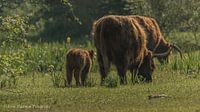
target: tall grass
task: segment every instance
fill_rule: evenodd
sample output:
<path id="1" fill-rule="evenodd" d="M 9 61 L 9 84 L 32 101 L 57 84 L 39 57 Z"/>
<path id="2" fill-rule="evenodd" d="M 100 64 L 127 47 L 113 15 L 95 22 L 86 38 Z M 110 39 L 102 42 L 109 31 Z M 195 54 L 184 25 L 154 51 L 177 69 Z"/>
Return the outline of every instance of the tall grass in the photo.
<path id="1" fill-rule="evenodd" d="M 8 48 L 1 49 L 0 61 L 0 65 L 2 69 L 0 70 L 1 78 L 0 82 L 1 86 L 0 87 L 3 87 L 7 85 L 4 83 L 10 81 L 8 80 L 6 81 L 5 79 L 10 79 L 12 76 L 12 80 L 16 81 L 15 78 L 17 75 L 15 74 L 21 75 L 25 75 L 32 74 L 35 72 L 39 72 L 51 74 L 53 83 L 55 84 L 57 85 L 54 86 L 59 86 L 61 85 L 55 83 L 60 80 L 61 76 L 58 76 L 58 74 L 63 74 L 65 71 L 65 65 L 66 61 L 65 59 L 67 51 L 71 48 L 77 47 L 81 47 L 84 49 L 95 49 L 93 48 L 92 47 L 91 42 L 87 42 L 87 44 L 81 45 L 82 44 L 76 45 L 72 43 L 71 44 L 61 43 L 56 42 L 54 43 L 38 43 L 40 44 L 33 43 L 29 43 L 25 46 L 16 45 L 15 47 L 12 47 L 12 49 Z M 49 72 L 48 70 L 50 65 L 54 67 L 53 71 Z M 95 64 L 96 66 L 92 67 L 92 71 L 96 71 L 97 67 L 96 62 Z M 3 77 L 5 76 L 6 78 Z"/>
<path id="2" fill-rule="evenodd" d="M 39 73 L 39 72 L 48 74 L 52 76 L 52 83 L 53 83 L 55 87 L 60 87 L 64 86 L 65 82 L 65 66 L 66 62 L 65 57 L 67 52 L 69 48 L 67 48 L 65 44 L 55 43 L 44 43 L 42 44 L 38 44 L 32 45 L 28 48 L 23 48 L 19 53 L 18 51 L 18 57 L 16 56 L 17 54 L 13 55 L 14 54 L 1 55 L 2 58 L 2 56 L 7 57 L 9 61 L 6 63 L 11 64 L 3 67 L 2 66 L 4 72 L 1 72 L 1 87 L 7 86 L 6 85 L 6 83 L 11 82 L 15 85 L 17 81 L 17 77 L 21 75 L 27 75 L 31 74 L 32 75 L 35 73 Z M 171 62 L 170 63 L 165 65 L 160 65 L 157 61 L 156 63 L 157 67 L 157 71 L 166 71 L 164 70 L 173 71 L 178 71 L 184 74 L 189 75 L 200 73 L 200 63 L 199 65 L 200 56 L 199 58 L 200 52 L 199 51 L 195 52 L 189 52 L 184 54 L 184 58 L 182 60 L 178 54 L 173 54 L 171 58 Z M 98 73 L 98 64 L 96 58 L 93 62 L 93 67 L 92 65 L 91 73 Z M 115 79 L 118 80 L 112 76 L 108 78 L 108 86 L 110 86 L 109 82 L 110 83 L 115 83 Z M 97 84 L 92 77 L 88 82 L 88 86 L 94 86 L 94 84 Z M 49 71 L 49 66 L 53 66 L 53 70 Z M 9 72 L 8 70 L 6 73 L 4 69 L 11 70 L 9 69 L 14 70 Z M 85 49 L 94 49 L 89 47 L 88 47 Z M 116 69 L 112 67 L 112 71 Z M 18 76 L 16 75 L 11 75 L 14 74 L 19 74 Z M 10 81 L 8 80 L 6 81 L 5 79 L 10 79 Z M 19 68 L 17 69 L 12 69 L 14 68 Z M 21 54 L 20 56 L 19 54 L 20 52 Z M 34 81 L 34 77 L 33 75 L 33 79 Z M 75 47 L 77 46 L 72 46 Z M 11 56 L 10 58 L 8 57 Z M 6 76 L 7 78 L 4 77 Z"/>
<path id="3" fill-rule="evenodd" d="M 14 85 L 17 84 L 17 77 L 21 75 L 27 75 L 37 73 L 44 73 L 51 74 L 52 78 L 52 82 L 57 86 L 61 86 L 59 82 L 59 81 L 63 83 L 63 75 L 60 74 L 65 74 L 65 66 L 66 62 L 65 57 L 67 52 L 70 48 L 79 47 L 80 47 L 84 49 L 91 49 L 95 50 L 94 46 L 92 45 L 91 41 L 86 41 L 85 44 L 74 44 L 72 41 L 68 42 L 69 41 L 61 43 L 57 42 L 51 43 L 30 43 L 26 42 L 26 44 L 21 45 L 17 44 L 12 47 L 13 48 L 8 47 L 2 48 L 0 50 L 0 65 L 2 69 L 0 70 L 0 74 L 1 78 L 0 79 L 1 87 L 5 87 L 7 82 L 13 82 Z M 186 48 L 184 47 L 185 42 L 189 40 L 192 35 L 191 33 L 176 33 L 178 34 L 171 35 L 168 39 L 175 42 L 176 43 L 183 49 L 184 53 L 184 57 L 182 60 L 177 54 L 173 54 L 171 58 L 171 63 L 163 66 L 157 63 L 157 69 L 160 71 L 168 70 L 171 71 L 178 71 L 184 74 L 190 75 L 193 74 L 200 73 L 200 63 L 199 65 L 200 56 L 199 58 L 200 52 L 198 51 L 194 52 L 194 49 L 197 49 L 192 47 L 193 45 L 190 46 Z M 98 73 L 98 64 L 96 59 L 94 59 L 93 64 L 91 71 L 93 73 Z M 54 67 L 53 71 L 49 72 L 48 70 L 50 65 Z M 87 83 L 90 85 L 94 85 L 94 81 L 90 80 L 92 81 Z M 8 79 L 13 79 L 10 81 L 6 79 Z M 12 84 L 7 84 L 7 85 L 11 85 Z M 177 40 L 181 40 L 181 42 L 179 41 Z"/>
<path id="4" fill-rule="evenodd" d="M 153 76 L 153 82 L 147 84 L 142 82 L 133 85 L 131 81 L 131 75 L 128 71 L 127 76 L 128 84 L 123 86 L 119 85 L 119 78 L 116 71 L 117 71 L 115 67 L 111 66 L 110 72 L 106 80 L 106 86 L 100 86 L 100 76 L 98 70 L 98 64 L 95 58 L 91 71 L 86 82 L 86 87 L 74 88 L 75 84 L 75 80 L 72 81 L 72 88 L 61 88 L 65 86 L 65 55 L 70 48 L 77 47 L 81 47 L 85 49 L 94 49 L 93 45 L 89 42 L 81 45 L 71 43 L 67 45 L 64 43 L 54 43 L 29 43 L 28 46 L 16 46 L 12 49 L 8 48 L 0 49 L 0 99 L 0 111 L 37 111 L 35 107 L 44 106 L 49 108 L 38 109 L 38 111 L 92 111 L 96 110 L 97 111 L 139 111 L 143 112 L 150 111 L 154 112 L 157 111 L 187 111 L 199 111 L 200 75 L 200 62 L 199 64 L 200 56 L 200 51 L 192 48 L 187 48 L 183 54 L 183 60 L 175 51 L 170 58 L 170 63 L 162 65 L 156 61 L 156 69 Z M 168 98 L 161 98 L 149 99 L 149 96 L 161 95 L 159 94 L 169 96 Z M 31 108 L 22 108 L 19 106 L 31 106 Z"/>

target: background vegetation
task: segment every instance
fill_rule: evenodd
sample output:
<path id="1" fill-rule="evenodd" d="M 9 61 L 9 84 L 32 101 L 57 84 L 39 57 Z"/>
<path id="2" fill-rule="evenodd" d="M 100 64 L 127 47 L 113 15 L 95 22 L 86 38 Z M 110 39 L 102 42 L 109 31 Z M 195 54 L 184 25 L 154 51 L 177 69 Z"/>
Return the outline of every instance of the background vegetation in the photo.
<path id="1" fill-rule="evenodd" d="M 44 41 L 61 41 L 65 40 L 66 36 L 70 36 L 73 39 L 84 39 L 90 35 L 91 27 L 93 22 L 99 18 L 105 15 L 111 14 L 128 15 L 143 15 L 153 17 L 157 20 L 161 28 L 165 35 L 175 31 L 179 31 L 183 32 L 188 31 L 194 33 L 194 37 L 199 29 L 199 17 L 200 7 L 199 9 L 200 2 L 197 0 L 175 0 L 177 1 L 171 0 L 100 0 L 102 1 L 96 0 L 37 0 L 0 0 L 0 13 L 1 19 L 8 18 L 17 19 L 21 18 L 25 19 L 27 24 L 32 27 L 31 31 L 27 32 L 27 37 L 36 40 L 40 39 Z"/>
<path id="2" fill-rule="evenodd" d="M 200 75 L 200 51 L 199 53 L 200 45 L 200 12 L 200 0 L 107 0 L 0 0 L 0 111 L 93 111 L 94 109 L 98 111 L 188 111 L 199 111 Z M 73 86 L 72 88 L 65 88 L 65 55 L 69 48 L 76 47 L 80 47 L 86 49 L 95 49 L 90 36 L 91 28 L 94 21 L 103 16 L 108 14 L 129 15 L 141 15 L 153 17 L 157 20 L 161 28 L 163 34 L 168 41 L 175 43 L 180 46 L 184 53 L 184 58 L 181 60 L 178 54 L 174 53 L 169 64 L 161 65 L 156 62 L 157 66 L 152 83 L 148 84 L 141 83 L 133 85 L 130 81 L 130 73 L 127 74 L 129 83 L 125 86 L 120 86 L 118 77 L 113 66 L 104 86 L 99 86 L 100 80 L 96 58 L 94 61 L 91 73 L 87 81 L 87 87 L 77 88 Z M 151 99 L 151 96 L 164 95 L 165 97 Z"/>

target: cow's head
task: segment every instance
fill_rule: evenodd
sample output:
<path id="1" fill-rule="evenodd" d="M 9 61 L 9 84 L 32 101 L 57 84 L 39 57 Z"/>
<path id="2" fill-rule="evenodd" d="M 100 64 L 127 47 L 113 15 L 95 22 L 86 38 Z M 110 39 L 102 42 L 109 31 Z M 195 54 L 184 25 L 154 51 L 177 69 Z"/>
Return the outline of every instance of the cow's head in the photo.
<path id="1" fill-rule="evenodd" d="M 152 80 L 152 75 L 154 71 L 155 67 L 155 66 L 153 58 L 153 53 L 149 51 L 148 52 L 146 56 L 144 56 L 144 58 L 139 68 L 138 69 L 138 75 L 141 76 L 142 76 L 142 80 L 146 82 L 151 82 Z"/>
<path id="2" fill-rule="evenodd" d="M 146 55 L 145 55 L 141 64 L 138 69 L 138 75 L 143 77 L 143 81 L 147 82 L 151 82 L 152 80 L 152 75 L 155 69 L 155 64 L 153 58 L 156 57 L 167 57 L 171 51 L 172 49 L 171 47 L 169 50 L 163 53 L 153 53 L 150 51 L 148 51 Z"/>
<path id="3" fill-rule="evenodd" d="M 182 59 L 182 53 L 179 47 L 174 44 L 166 44 L 164 45 L 160 45 L 156 51 L 154 52 L 158 53 L 162 53 L 167 52 L 169 53 L 163 56 L 157 56 L 157 58 L 161 64 L 168 63 L 169 63 L 169 58 L 172 53 L 172 48 L 173 48 L 178 51 Z M 171 50 L 170 51 L 170 52 L 167 51 Z"/>

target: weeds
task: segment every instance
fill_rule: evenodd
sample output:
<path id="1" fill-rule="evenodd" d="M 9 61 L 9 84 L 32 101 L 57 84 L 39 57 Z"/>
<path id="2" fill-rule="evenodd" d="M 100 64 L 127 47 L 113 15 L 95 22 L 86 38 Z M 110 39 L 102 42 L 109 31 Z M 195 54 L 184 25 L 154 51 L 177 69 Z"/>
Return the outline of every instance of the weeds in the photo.
<path id="1" fill-rule="evenodd" d="M 97 81 L 93 78 L 90 76 L 86 79 L 85 86 L 88 87 L 94 87 L 95 86 Z"/>
<path id="2" fill-rule="evenodd" d="M 54 87 L 63 87 L 65 84 L 65 80 L 62 74 L 62 72 L 59 72 L 55 73 L 54 69 L 55 69 L 53 65 L 50 65 L 48 68 L 48 70 L 51 76 L 52 82 Z"/>
<path id="3" fill-rule="evenodd" d="M 31 73 L 50 73 L 50 74 L 52 78 L 52 82 L 55 87 L 60 87 L 64 85 L 65 77 L 64 79 L 65 63 L 65 55 L 69 48 L 78 46 L 80 45 L 75 45 L 68 39 L 67 43 L 68 47 L 66 47 L 66 43 L 44 43 L 36 44 L 26 43 L 30 46 L 28 47 L 20 46 L 16 46 L 15 49 L 11 49 L 3 48 L 0 49 L 1 54 L 0 55 L 0 83 L 2 88 L 11 85 L 15 85 L 16 87 L 17 81 L 17 77 L 23 75 L 27 75 Z M 182 60 L 177 56 L 173 54 L 171 58 L 171 60 L 170 64 L 163 65 L 157 64 L 157 71 L 161 71 L 172 70 L 179 71 L 182 73 L 190 75 L 191 74 L 199 74 L 200 72 L 200 63 L 199 65 L 200 56 L 199 58 L 200 52 L 198 51 L 196 52 L 188 52 L 184 54 L 184 58 Z M 106 79 L 106 87 L 117 87 L 118 85 L 118 79 L 116 79 L 117 76 L 113 77 L 112 73 L 111 76 Z M 94 85 L 98 84 L 96 79 L 92 79 L 94 78 L 90 76 L 86 82 L 86 86 L 91 87 L 96 86 Z M 98 66 L 97 59 L 93 59 L 93 65 L 91 69 L 92 74 L 93 73 L 97 73 L 99 74 L 98 70 Z M 95 49 L 92 46 L 91 42 L 86 42 L 86 44 L 82 45 L 86 49 Z M 49 67 L 53 65 L 53 71 L 49 72 Z M 35 77 L 34 75 L 32 76 L 33 80 L 32 83 L 35 83 Z"/>
<path id="4" fill-rule="evenodd" d="M 113 76 L 114 75 L 110 75 L 105 79 L 104 84 L 104 86 L 109 88 L 113 88 L 118 87 L 119 83 L 117 82 L 119 82 L 117 77 Z"/>

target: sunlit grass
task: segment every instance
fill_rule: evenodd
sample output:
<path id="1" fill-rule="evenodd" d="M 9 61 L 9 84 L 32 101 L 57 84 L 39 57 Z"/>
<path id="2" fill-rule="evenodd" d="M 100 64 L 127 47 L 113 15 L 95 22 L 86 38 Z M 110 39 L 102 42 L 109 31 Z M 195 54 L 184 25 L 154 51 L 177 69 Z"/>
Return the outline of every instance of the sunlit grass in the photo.
<path id="1" fill-rule="evenodd" d="M 100 112 L 104 111 L 111 112 L 121 111 L 125 112 L 129 111 L 142 112 L 153 112 L 158 111 L 171 112 L 175 112 L 179 111 L 184 112 L 189 112 L 200 111 L 199 103 L 200 105 L 200 62 L 199 64 L 200 56 L 200 51 L 195 51 L 191 48 L 184 49 L 183 60 L 175 51 L 171 56 L 169 64 L 161 65 L 155 58 L 156 64 L 156 69 L 154 74 L 152 83 L 143 83 L 131 84 L 131 74 L 127 72 L 128 81 L 128 85 L 119 85 L 119 78 L 116 72 L 116 68 L 113 66 L 111 67 L 107 81 L 107 85 L 103 86 L 100 86 L 100 77 L 97 60 L 95 59 L 85 87 L 75 87 L 75 80 L 72 81 L 72 87 L 65 87 L 65 57 L 68 49 L 75 47 L 81 47 L 85 49 L 95 49 L 91 43 L 92 42 L 88 42 L 84 45 L 80 45 L 60 43 L 50 43 L 30 44 L 28 48 L 21 48 L 19 51 L 23 52 L 22 61 L 27 67 L 25 73 L 17 76 L 16 86 L 6 86 L 0 89 L 0 111 L 25 111 L 23 112 L 32 111 L 47 111 L 58 112 L 62 111 L 77 112 L 75 111 L 86 112 L 95 111 Z M 149 99 L 149 96 L 154 95 L 162 95 L 162 94 L 166 95 L 166 98 L 155 98 Z M 2 55 L 10 50 L 0 49 Z M 17 49 L 13 52 L 19 53 Z M 185 39 L 188 36 L 184 36 Z"/>
<path id="2" fill-rule="evenodd" d="M 157 111 L 188 111 L 197 111 L 200 109 L 199 105 L 200 101 L 200 87 L 200 78 L 198 72 L 188 73 L 187 66 L 182 67 L 182 64 L 188 64 L 190 59 L 191 65 L 197 64 L 195 58 L 192 59 L 187 57 L 185 53 L 186 58 L 184 60 L 180 60 L 177 55 L 173 55 L 172 60 L 169 64 L 164 65 L 160 66 L 157 62 L 157 68 L 153 77 L 153 82 L 147 84 L 143 83 L 132 85 L 130 82 L 130 73 L 127 74 L 129 82 L 128 85 L 122 86 L 118 85 L 117 87 L 113 88 L 109 88 L 105 86 L 100 86 L 100 77 L 98 71 L 94 71 L 90 73 L 90 78 L 97 82 L 94 86 L 90 87 L 82 87 L 76 88 L 73 79 L 73 86 L 70 88 L 66 88 L 62 87 L 58 88 L 53 85 L 52 78 L 50 73 L 37 73 L 34 78 L 36 84 L 33 84 L 31 74 L 27 76 L 21 76 L 18 82 L 17 87 L 1 89 L 0 94 L 0 106 L 2 111 L 29 111 L 33 110 L 44 111 L 81 111 L 85 112 L 92 111 L 124 111 L 124 112 L 131 111 L 139 111 L 144 112 L 148 111 L 152 112 Z M 169 98 L 165 98 L 149 99 L 148 95 L 158 95 L 160 94 L 164 94 L 170 97 Z M 112 76 L 118 78 L 116 71 L 114 66 L 111 72 Z M 199 52 L 195 52 L 190 55 L 196 57 L 199 53 Z M 173 66 L 177 62 L 177 67 L 175 70 Z M 65 73 L 61 75 L 65 77 Z"/>
<path id="3" fill-rule="evenodd" d="M 48 106 L 48 108 L 39 108 L 39 110 L 54 111 L 94 111 L 92 110 L 101 111 L 150 111 L 195 111 L 199 109 L 199 98 L 200 88 L 199 90 L 200 82 L 200 77 L 189 77 L 185 75 L 178 72 L 172 72 L 168 71 L 164 72 L 156 70 L 155 77 L 153 82 L 148 84 L 137 84 L 133 85 L 129 84 L 125 86 L 119 86 L 115 88 L 108 88 L 104 86 L 99 86 L 99 83 L 93 87 L 82 87 L 78 88 L 74 86 L 71 88 L 58 88 L 54 87 L 49 74 L 39 74 L 35 76 L 35 81 L 38 83 L 32 84 L 32 77 L 28 76 L 24 77 L 20 77 L 18 86 L 15 88 L 5 88 L 0 91 L 1 98 L 0 103 L 1 110 L 12 110 L 27 111 L 36 110 L 33 108 L 11 108 L 11 106 L 29 106 L 33 105 L 40 106 Z M 148 96 L 157 94 L 165 94 L 169 96 L 169 98 L 163 98 L 153 99 L 149 100 Z M 91 73 L 93 78 L 99 77 L 97 73 Z"/>

